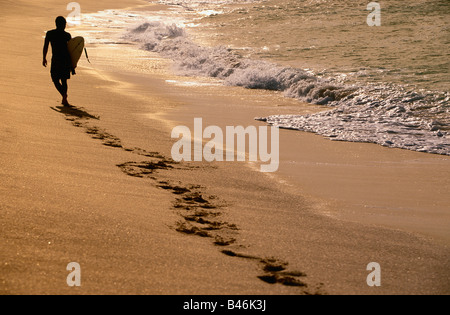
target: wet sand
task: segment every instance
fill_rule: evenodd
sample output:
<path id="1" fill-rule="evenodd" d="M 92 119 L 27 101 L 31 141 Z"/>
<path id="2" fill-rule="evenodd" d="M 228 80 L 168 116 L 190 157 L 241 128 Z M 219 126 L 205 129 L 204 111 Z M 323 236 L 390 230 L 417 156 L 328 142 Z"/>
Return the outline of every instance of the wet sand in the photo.
<path id="1" fill-rule="evenodd" d="M 62 1 L 51 1 L 62 10 L 24 2 L 2 4 L 1 33 L 12 44 L 0 49 L 2 63 L 0 151 L 1 161 L 1 241 L 5 249 L 1 253 L 0 294 L 408 294 L 449 294 L 448 206 L 448 160 L 442 157 L 382 148 L 372 145 L 329 142 L 313 135 L 281 131 L 281 172 L 271 175 L 259 173 L 245 163 L 174 163 L 170 157 L 171 146 L 170 131 L 176 125 L 192 126 L 194 117 L 203 117 L 205 125 L 263 125 L 252 118 L 285 111 L 317 110 L 266 92 L 218 86 L 191 88 L 169 84 L 166 80 L 190 80 L 167 74 L 163 61 L 155 59 L 152 75 L 131 65 L 136 55 L 156 58 L 149 53 L 114 47 L 91 47 L 90 56 L 96 67 L 82 61 L 78 74 L 70 82 L 69 100 L 75 107 L 69 110 L 60 107 L 58 94 L 51 85 L 48 70 L 40 66 L 43 31 L 52 28 L 53 15 L 65 14 Z M 81 263 L 83 281 L 81 288 L 68 288 L 65 282 L 67 264 L 73 261 Z M 94 12 L 101 9 L 127 7 L 142 3 L 135 1 L 100 1 L 93 4 L 81 3 L 83 10 Z M 382 288 L 371 288 L 366 285 L 367 264 L 374 261 L 382 266 Z M 30 25 L 21 25 L 24 15 L 29 17 Z M 17 37 L 32 39 L 25 43 Z M 117 63 L 127 55 L 127 62 Z M 432 215 L 422 209 L 432 208 Z M 443 174 L 439 180 L 434 174 Z"/>

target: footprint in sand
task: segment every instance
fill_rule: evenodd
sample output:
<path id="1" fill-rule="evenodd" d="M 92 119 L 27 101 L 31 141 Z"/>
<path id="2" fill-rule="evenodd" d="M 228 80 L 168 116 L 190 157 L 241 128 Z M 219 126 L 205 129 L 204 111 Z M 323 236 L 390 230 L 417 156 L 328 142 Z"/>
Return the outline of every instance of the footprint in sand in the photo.
<path id="1" fill-rule="evenodd" d="M 167 181 L 158 180 L 157 175 L 158 171 L 169 171 L 175 169 L 187 169 L 199 167 L 183 167 L 171 159 L 165 157 L 158 152 L 152 152 L 139 148 L 127 148 L 123 146 L 119 138 L 95 126 L 89 124 L 89 120 L 100 120 L 98 116 L 91 115 L 83 109 L 73 106 L 67 107 L 59 106 L 51 109 L 65 115 L 67 121 L 71 121 L 75 127 L 84 128 L 86 133 L 94 139 L 101 140 L 103 145 L 121 149 L 128 152 L 151 159 L 152 161 L 128 162 L 117 165 L 126 175 L 141 178 L 148 178 L 156 181 L 155 187 L 169 191 L 176 196 L 173 206 L 174 210 L 178 210 L 182 220 L 176 222 L 174 229 L 178 232 L 212 239 L 215 246 L 222 247 L 230 247 L 243 248 L 237 243 L 238 229 L 237 225 L 218 220 L 222 214 L 219 209 L 226 207 L 225 203 L 218 201 L 217 196 L 209 196 L 204 193 L 204 187 L 193 185 L 173 184 Z M 257 277 L 262 281 L 270 285 L 279 284 L 286 286 L 302 288 L 302 294 L 312 294 L 307 288 L 307 284 L 299 279 L 307 277 L 303 272 L 287 271 L 288 264 L 275 258 L 262 258 L 235 252 L 231 250 L 220 251 L 227 256 L 256 261 L 264 274 Z M 320 288 L 319 286 L 314 294 L 319 294 Z"/>

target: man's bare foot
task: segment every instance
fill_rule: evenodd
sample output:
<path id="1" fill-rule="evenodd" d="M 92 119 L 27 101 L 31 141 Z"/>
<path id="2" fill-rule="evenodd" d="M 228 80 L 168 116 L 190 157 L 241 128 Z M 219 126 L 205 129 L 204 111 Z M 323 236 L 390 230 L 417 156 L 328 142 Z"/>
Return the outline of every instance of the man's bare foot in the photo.
<path id="1" fill-rule="evenodd" d="M 65 106 L 71 106 L 68 101 L 67 98 L 68 97 L 63 98 L 61 105 L 62 104 Z"/>

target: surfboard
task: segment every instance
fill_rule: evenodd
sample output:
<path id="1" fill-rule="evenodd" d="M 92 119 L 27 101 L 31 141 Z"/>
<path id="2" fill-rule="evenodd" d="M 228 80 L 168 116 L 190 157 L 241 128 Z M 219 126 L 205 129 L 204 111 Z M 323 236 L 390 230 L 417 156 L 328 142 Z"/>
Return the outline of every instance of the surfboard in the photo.
<path id="1" fill-rule="evenodd" d="M 68 48 L 71 59 L 72 64 L 72 68 L 75 69 L 82 54 L 84 47 L 84 38 L 82 37 L 73 37 L 68 43 Z"/>

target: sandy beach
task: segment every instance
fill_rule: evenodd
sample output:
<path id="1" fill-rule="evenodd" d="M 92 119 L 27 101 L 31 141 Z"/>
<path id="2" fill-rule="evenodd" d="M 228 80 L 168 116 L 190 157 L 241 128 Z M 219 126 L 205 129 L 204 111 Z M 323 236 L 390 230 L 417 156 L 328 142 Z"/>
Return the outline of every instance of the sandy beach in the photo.
<path id="1" fill-rule="evenodd" d="M 273 174 L 260 173 L 255 165 L 244 162 L 174 162 L 171 158 L 171 130 L 178 125 L 193 127 L 194 118 L 202 117 L 205 125 L 265 126 L 254 117 L 277 114 L 317 112 L 321 109 L 272 92 L 211 84 L 214 80 L 204 79 L 209 85 L 189 87 L 192 78 L 176 76 L 170 72 L 170 63 L 153 53 L 137 50 L 135 45 L 88 45 L 91 64 L 83 58 L 74 77 L 69 82 L 69 100 L 74 107 L 64 108 L 50 78 L 49 69 L 41 66 L 44 32 L 53 28 L 55 16 L 67 14 L 65 1 L 51 0 L 38 4 L 27 0 L 19 1 L 0 0 L 0 34 L 7 44 L 0 48 L 1 73 L 0 126 L 0 227 L 0 294 L 143 294 L 234 295 L 239 294 L 296 295 L 323 294 L 450 294 L 450 207 L 450 161 L 448 157 L 358 143 L 333 142 L 312 134 L 280 130 L 280 170 Z M 79 1 L 84 14 L 107 9 L 164 10 L 164 6 L 136 0 Z M 380 263 L 382 270 L 382 287 L 368 287 L 366 266 L 372 262 Z M 79 262 L 82 272 L 82 287 L 69 287 L 66 282 L 69 262 Z M 74 36 L 83 36 L 86 28 L 79 26 L 66 29 Z"/>

